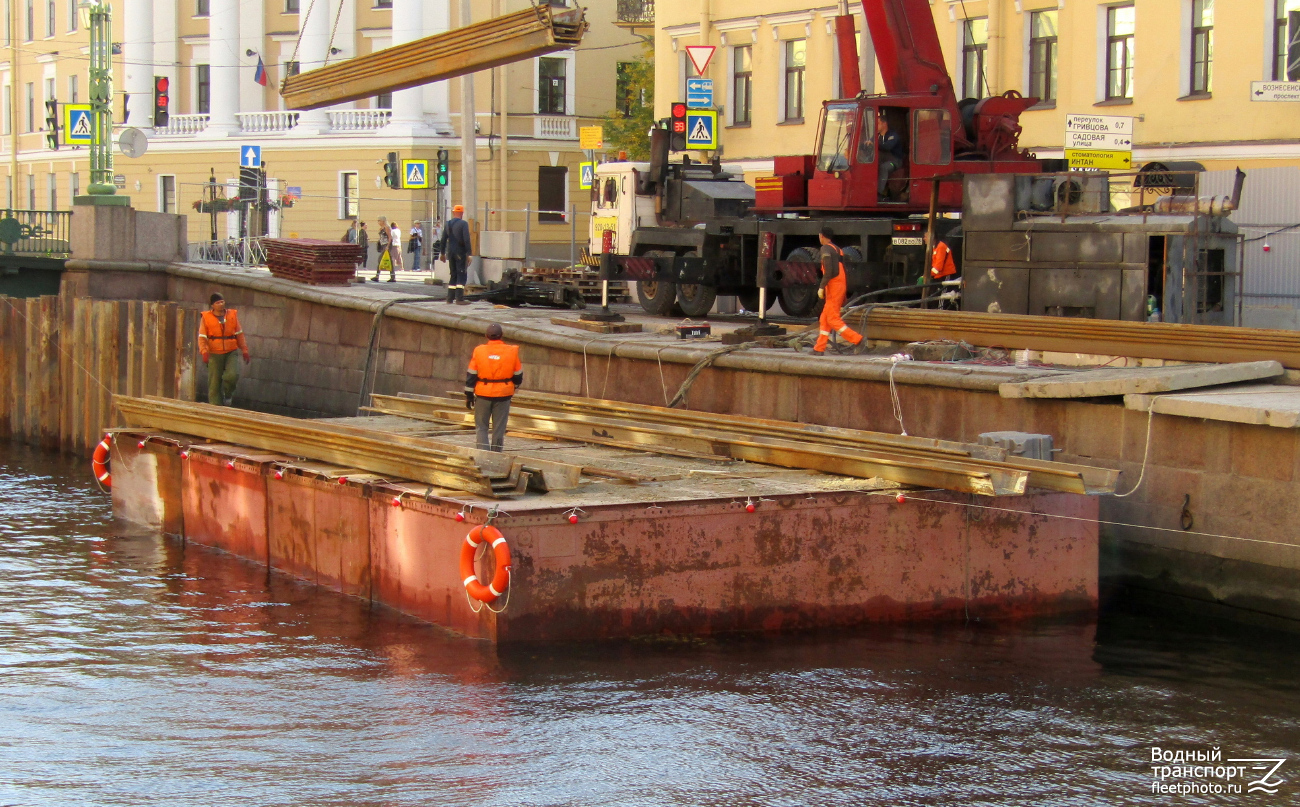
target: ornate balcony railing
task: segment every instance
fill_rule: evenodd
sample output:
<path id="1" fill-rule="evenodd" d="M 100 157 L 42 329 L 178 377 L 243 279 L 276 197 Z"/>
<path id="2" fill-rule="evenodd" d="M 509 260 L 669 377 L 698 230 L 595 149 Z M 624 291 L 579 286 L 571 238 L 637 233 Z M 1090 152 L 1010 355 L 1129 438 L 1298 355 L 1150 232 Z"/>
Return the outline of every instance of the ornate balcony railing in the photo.
<path id="1" fill-rule="evenodd" d="M 388 109 L 353 109 L 349 110 L 333 110 L 328 112 L 330 124 L 330 130 L 335 132 L 372 131 L 378 130 L 387 125 L 391 118 L 392 112 Z"/>
<path id="2" fill-rule="evenodd" d="M 298 118 L 300 113 L 296 111 L 267 111 L 265 112 L 246 112 L 237 114 L 241 132 L 252 133 L 264 133 L 288 131 L 297 125 Z"/>
<path id="3" fill-rule="evenodd" d="M 210 116 L 206 114 L 194 114 L 190 115 L 170 115 L 167 127 L 156 127 L 153 134 L 161 136 L 186 135 L 198 134 L 207 128 Z"/>
<path id="4" fill-rule="evenodd" d="M 534 137 L 541 139 L 573 139 L 577 137 L 576 124 L 576 118 L 569 116 L 537 115 L 534 119 Z"/>
<path id="5" fill-rule="evenodd" d="M 654 0 L 617 0 L 616 13 L 616 25 L 623 27 L 653 27 L 655 20 L 655 7 Z"/>

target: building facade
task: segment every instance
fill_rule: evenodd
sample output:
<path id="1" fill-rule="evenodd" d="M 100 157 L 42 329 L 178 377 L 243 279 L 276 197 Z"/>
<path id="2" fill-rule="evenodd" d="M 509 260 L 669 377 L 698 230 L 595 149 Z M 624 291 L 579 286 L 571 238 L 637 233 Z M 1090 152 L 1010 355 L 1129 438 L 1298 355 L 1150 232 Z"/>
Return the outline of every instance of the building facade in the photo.
<path id="1" fill-rule="evenodd" d="M 373 224 L 381 214 L 404 225 L 437 217 L 435 189 L 394 191 L 383 183 L 386 154 L 436 163 L 438 149 L 450 150 L 450 183 L 444 206 L 462 201 L 460 78 L 324 109 L 301 112 L 285 110 L 277 89 L 283 77 L 461 26 L 460 2 L 435 0 L 120 0 L 114 4 L 114 115 L 117 130 L 133 126 L 148 135 L 148 151 L 138 158 L 114 155 L 119 189 L 138 209 L 188 213 L 190 242 L 240 235 L 248 226 L 233 214 L 209 215 L 205 200 L 213 177 L 221 195 L 234 196 L 241 153 L 256 145 L 265 164 L 269 197 L 279 203 L 256 228 L 276 234 L 339 239 L 356 218 Z M 499 210 L 585 208 L 587 199 L 578 189 L 579 128 L 614 109 L 617 62 L 636 58 L 641 42 L 613 25 L 615 11 L 598 6 L 587 11 L 590 28 L 580 48 L 477 73 L 474 77 L 478 206 L 473 215 L 487 229 L 525 229 L 524 216 Z M 1 169 L 8 207 L 62 210 L 89 184 L 88 150 L 74 147 L 47 148 L 45 102 L 86 103 L 88 75 L 88 35 L 74 0 L 6 0 L 4 63 L 0 62 L 4 106 Z M 532 216 L 533 241 L 568 242 L 570 226 L 567 215 Z M 532 0 L 472 0 L 472 22 L 528 8 Z M 157 79 L 167 78 L 168 113 L 166 125 L 154 125 Z M 551 6 L 570 6 L 574 0 L 548 0 Z"/>
<path id="2" fill-rule="evenodd" d="M 1195 159 L 1208 169 L 1300 165 L 1300 101 L 1267 102 L 1252 91 L 1252 82 L 1300 81 L 1300 0 L 938 0 L 929 2 L 949 70 L 960 97 L 981 97 L 1013 91 L 1043 99 L 1021 117 L 1022 144 L 1044 157 L 1062 157 L 1067 114 L 1091 114 L 1135 117 L 1133 163 Z M 686 80 L 697 74 L 685 51 L 687 45 L 708 44 L 718 48 L 704 75 L 714 81 L 724 160 L 765 160 L 780 154 L 811 153 L 822 102 L 838 96 L 838 61 L 832 24 L 839 5 L 828 2 L 812 7 L 794 0 L 659 0 L 656 5 L 656 116 L 667 117 L 670 102 L 684 98 Z M 860 62 L 867 92 L 884 92 L 859 2 L 849 5 L 858 22 Z"/>

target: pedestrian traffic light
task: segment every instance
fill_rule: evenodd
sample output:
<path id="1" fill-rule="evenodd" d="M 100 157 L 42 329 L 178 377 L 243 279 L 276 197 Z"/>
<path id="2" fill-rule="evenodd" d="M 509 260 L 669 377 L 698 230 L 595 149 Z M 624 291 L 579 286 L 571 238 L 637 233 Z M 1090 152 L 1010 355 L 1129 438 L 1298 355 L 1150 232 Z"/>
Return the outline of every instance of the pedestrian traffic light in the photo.
<path id="1" fill-rule="evenodd" d="M 391 189 L 401 189 L 402 185 L 402 180 L 397 152 L 388 152 L 384 166 L 384 184 Z"/>
<path id="2" fill-rule="evenodd" d="M 687 144 L 687 105 L 683 102 L 676 102 L 671 105 L 670 144 L 670 151 L 685 151 Z"/>
<path id="3" fill-rule="evenodd" d="M 439 149 L 437 153 L 437 164 L 436 185 L 440 188 L 446 187 L 449 183 L 449 151 L 445 149 Z"/>
<path id="4" fill-rule="evenodd" d="M 45 127 L 47 147 L 52 150 L 58 150 L 59 147 L 58 102 L 52 99 L 45 101 L 46 118 L 45 119 Z"/>
<path id="5" fill-rule="evenodd" d="M 154 103 L 153 126 L 157 128 L 167 127 L 169 118 L 169 78 L 165 76 L 154 76 Z"/>

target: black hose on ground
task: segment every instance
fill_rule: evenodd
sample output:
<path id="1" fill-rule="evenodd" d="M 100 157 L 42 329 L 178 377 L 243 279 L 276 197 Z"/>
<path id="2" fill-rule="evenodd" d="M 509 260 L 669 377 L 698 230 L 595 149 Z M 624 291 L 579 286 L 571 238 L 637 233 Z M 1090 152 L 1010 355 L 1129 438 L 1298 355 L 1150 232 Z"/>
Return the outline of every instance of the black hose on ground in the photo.
<path id="1" fill-rule="evenodd" d="M 372 370 L 377 347 L 380 324 L 387 309 L 398 303 L 410 303 L 443 301 L 445 297 L 418 297 L 391 300 L 384 303 L 373 315 L 369 336 L 365 367 L 358 395 L 357 416 L 361 415 L 371 389 L 373 385 Z"/>

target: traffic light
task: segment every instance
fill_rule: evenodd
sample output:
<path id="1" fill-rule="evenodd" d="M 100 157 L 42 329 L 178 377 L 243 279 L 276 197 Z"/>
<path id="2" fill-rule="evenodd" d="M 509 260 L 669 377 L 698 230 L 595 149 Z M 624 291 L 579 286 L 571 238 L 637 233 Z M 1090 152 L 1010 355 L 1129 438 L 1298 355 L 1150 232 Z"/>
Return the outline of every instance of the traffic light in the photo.
<path id="1" fill-rule="evenodd" d="M 52 99 L 45 101 L 46 116 L 45 121 L 45 127 L 47 147 L 52 150 L 58 150 L 59 147 L 58 102 Z"/>
<path id="2" fill-rule="evenodd" d="M 670 144 L 670 151 L 685 151 L 687 144 L 687 105 L 683 102 L 676 102 L 671 105 Z"/>
<path id="3" fill-rule="evenodd" d="M 399 161 L 397 152 L 388 152 L 384 166 L 384 184 L 391 189 L 400 189 L 402 185 Z"/>
<path id="4" fill-rule="evenodd" d="M 449 183 L 449 152 L 445 149 L 439 149 L 437 153 L 437 166 L 436 183 L 437 187 L 442 188 L 446 187 Z"/>
<path id="5" fill-rule="evenodd" d="M 168 126 L 169 114 L 169 78 L 165 76 L 154 76 L 154 102 L 153 125 L 156 129 Z"/>

